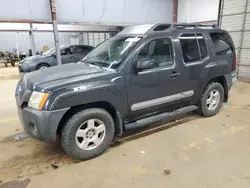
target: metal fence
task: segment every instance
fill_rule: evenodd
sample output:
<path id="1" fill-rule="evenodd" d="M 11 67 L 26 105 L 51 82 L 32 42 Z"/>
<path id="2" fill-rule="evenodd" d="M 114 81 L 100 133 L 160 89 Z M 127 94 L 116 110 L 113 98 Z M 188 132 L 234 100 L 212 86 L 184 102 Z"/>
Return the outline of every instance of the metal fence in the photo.
<path id="1" fill-rule="evenodd" d="M 237 62 L 238 64 L 237 69 L 237 73 L 238 79 L 245 81 L 250 81 L 250 0 L 221 0 L 221 6 L 219 18 L 219 22 L 222 28 L 227 30 L 230 34 L 233 39 L 235 45 L 237 57 Z"/>
<path id="2" fill-rule="evenodd" d="M 117 34 L 117 31 L 80 31 L 78 32 L 59 32 L 59 38 L 60 44 L 83 44 L 92 46 L 96 46 L 102 42 L 113 36 Z M 30 44 L 29 33 L 26 31 L 21 31 L 17 32 L 11 31 L 0 31 L 0 51 L 11 51 L 14 49 L 18 49 L 19 52 L 26 52 L 26 54 L 30 48 L 31 50 Z M 45 32 L 36 31 L 34 34 L 36 49 L 36 50 L 41 51 L 43 50 L 42 46 L 46 45 L 50 48 L 54 47 L 54 37 L 52 32 Z"/>

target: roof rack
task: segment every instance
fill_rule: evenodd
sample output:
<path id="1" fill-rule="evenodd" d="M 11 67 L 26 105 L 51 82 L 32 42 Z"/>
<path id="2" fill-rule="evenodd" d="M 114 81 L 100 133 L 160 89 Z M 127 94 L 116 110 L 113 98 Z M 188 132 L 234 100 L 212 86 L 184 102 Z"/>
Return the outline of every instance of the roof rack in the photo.
<path id="1" fill-rule="evenodd" d="M 191 28 L 209 28 L 207 27 L 214 28 L 219 28 L 217 24 L 209 24 L 193 23 L 190 24 L 186 23 L 182 23 L 178 24 L 173 24 L 171 25 L 173 29 L 174 28 L 180 29 Z"/>
<path id="2" fill-rule="evenodd" d="M 220 27 L 215 24 L 210 24 L 190 23 L 180 23 L 176 24 L 166 23 L 159 23 L 161 24 L 150 25 L 152 24 L 134 26 L 128 27 L 126 28 L 117 35 L 121 35 L 126 34 L 143 35 L 148 33 L 161 32 L 174 30 L 183 29 L 193 29 L 197 28 L 204 29 L 215 29 L 215 28 L 219 29 Z"/>
<path id="3" fill-rule="evenodd" d="M 210 29 L 219 28 L 218 25 L 214 24 L 209 24 L 193 23 L 180 23 L 176 24 L 164 23 L 160 23 L 162 24 L 157 24 L 152 27 L 152 28 L 147 31 L 147 33 L 155 32 L 160 31 L 166 31 L 170 29 L 196 29 L 198 28 L 203 29 L 201 28 L 207 29 L 212 28 Z"/>

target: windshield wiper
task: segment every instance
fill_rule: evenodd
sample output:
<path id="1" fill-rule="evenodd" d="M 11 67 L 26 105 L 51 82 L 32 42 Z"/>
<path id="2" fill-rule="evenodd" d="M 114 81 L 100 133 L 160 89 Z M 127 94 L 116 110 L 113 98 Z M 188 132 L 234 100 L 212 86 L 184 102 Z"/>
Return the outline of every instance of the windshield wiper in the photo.
<path id="1" fill-rule="evenodd" d="M 93 61 L 94 62 L 90 61 L 83 61 L 84 63 L 96 66 L 102 69 L 102 70 L 106 70 L 97 62 Z"/>

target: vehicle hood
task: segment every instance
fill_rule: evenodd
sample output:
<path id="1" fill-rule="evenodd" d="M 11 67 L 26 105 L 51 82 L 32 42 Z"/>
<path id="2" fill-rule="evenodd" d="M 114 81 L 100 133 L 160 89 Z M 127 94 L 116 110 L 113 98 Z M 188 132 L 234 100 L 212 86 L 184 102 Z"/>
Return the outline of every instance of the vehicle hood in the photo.
<path id="1" fill-rule="evenodd" d="M 98 67 L 91 67 L 87 65 L 83 64 L 75 64 L 71 63 L 73 64 L 69 64 L 58 66 L 52 67 L 47 69 L 35 71 L 30 73 L 25 74 L 22 79 L 23 85 L 27 87 L 28 89 L 33 90 L 37 87 L 42 87 L 39 89 L 45 89 L 50 87 L 54 87 L 68 83 L 73 82 L 77 80 L 82 80 L 87 78 L 89 79 L 97 76 L 101 73 L 102 73 L 106 72 Z"/>
<path id="2" fill-rule="evenodd" d="M 35 61 L 40 61 L 38 60 L 43 59 L 47 56 L 35 55 L 37 56 L 31 56 L 24 59 L 19 63 L 21 64 L 26 62 Z"/>

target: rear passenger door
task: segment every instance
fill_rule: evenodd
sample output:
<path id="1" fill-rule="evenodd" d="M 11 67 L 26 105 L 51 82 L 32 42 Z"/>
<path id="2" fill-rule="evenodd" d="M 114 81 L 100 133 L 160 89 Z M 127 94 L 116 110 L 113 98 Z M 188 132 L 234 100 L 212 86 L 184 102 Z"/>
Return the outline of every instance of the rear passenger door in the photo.
<path id="1" fill-rule="evenodd" d="M 181 66 L 182 64 L 181 72 L 185 78 L 185 84 L 184 89 L 187 90 L 193 91 L 194 95 L 190 98 L 186 98 L 183 102 L 194 103 L 198 102 L 200 98 L 201 94 L 203 90 L 203 83 L 206 81 L 204 80 L 205 74 L 205 68 L 208 62 L 209 62 L 210 56 L 209 52 L 207 49 L 207 40 L 208 40 L 207 36 L 203 33 L 184 33 L 179 36 L 179 39 L 181 52 L 179 62 Z"/>

